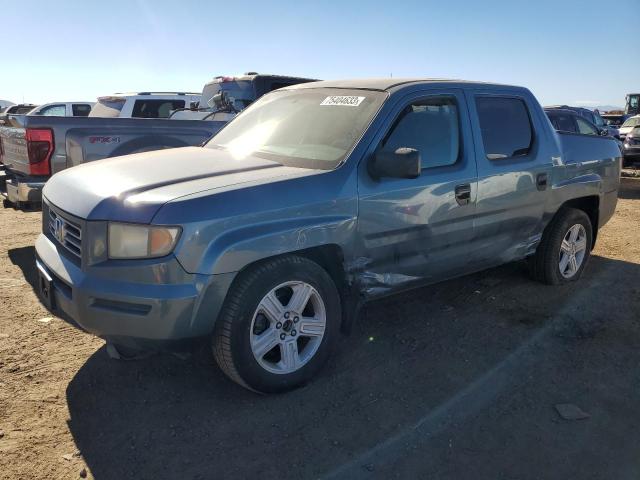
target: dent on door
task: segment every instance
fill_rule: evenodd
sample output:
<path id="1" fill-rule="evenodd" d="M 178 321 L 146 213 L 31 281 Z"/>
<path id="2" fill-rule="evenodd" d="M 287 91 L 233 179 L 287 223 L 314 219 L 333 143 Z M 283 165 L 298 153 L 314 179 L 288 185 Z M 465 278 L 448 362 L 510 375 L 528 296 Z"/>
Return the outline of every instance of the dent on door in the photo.
<path id="1" fill-rule="evenodd" d="M 360 241 L 356 250 L 357 256 L 346 268 L 354 274 L 361 292 L 367 296 L 375 296 L 413 283 L 434 282 L 449 276 L 453 276 L 464 270 L 467 263 L 462 251 L 470 239 L 473 229 L 473 205 L 462 208 L 455 196 L 456 180 L 398 190 L 392 193 L 373 194 L 361 199 L 359 219 Z"/>

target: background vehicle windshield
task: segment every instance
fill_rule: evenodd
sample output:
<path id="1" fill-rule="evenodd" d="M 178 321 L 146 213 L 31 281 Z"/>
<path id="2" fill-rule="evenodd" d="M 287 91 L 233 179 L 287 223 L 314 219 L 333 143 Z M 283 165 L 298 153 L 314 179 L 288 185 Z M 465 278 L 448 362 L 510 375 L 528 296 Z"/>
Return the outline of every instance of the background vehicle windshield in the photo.
<path id="1" fill-rule="evenodd" d="M 336 167 L 346 156 L 367 127 L 386 97 L 386 93 L 375 91 L 318 88 L 274 92 L 261 98 L 214 137 L 206 146 L 213 148 L 222 148 L 238 159 L 253 155 L 273 160 L 286 165 L 308 168 L 331 169 Z"/>
<path id="2" fill-rule="evenodd" d="M 636 127 L 634 126 L 640 125 L 640 117 L 634 117 L 627 119 L 622 125 L 622 127 Z"/>
<path id="3" fill-rule="evenodd" d="M 236 111 L 241 111 L 252 103 L 255 99 L 255 93 L 251 80 L 231 80 L 225 81 L 221 80 L 216 82 L 212 82 L 205 85 L 202 94 L 202 99 L 199 108 L 206 110 L 213 111 L 216 109 L 207 103 L 216 95 L 221 91 L 225 91 L 228 95 Z"/>

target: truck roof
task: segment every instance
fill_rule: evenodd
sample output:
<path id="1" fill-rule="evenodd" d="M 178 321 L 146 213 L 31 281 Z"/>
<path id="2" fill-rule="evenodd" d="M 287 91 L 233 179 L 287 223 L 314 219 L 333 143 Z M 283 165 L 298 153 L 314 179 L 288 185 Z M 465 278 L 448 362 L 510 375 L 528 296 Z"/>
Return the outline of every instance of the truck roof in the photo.
<path id="1" fill-rule="evenodd" d="M 253 72 L 248 72 L 242 75 L 231 75 L 227 76 L 221 75 L 215 77 L 206 84 L 207 86 L 213 84 L 224 82 L 225 80 L 230 81 L 250 81 L 258 77 L 267 77 L 275 79 L 298 80 L 302 82 L 314 82 L 319 80 L 310 78 L 271 74 L 265 74 Z"/>
<path id="2" fill-rule="evenodd" d="M 423 78 L 365 78 L 361 79 L 330 80 L 299 84 L 285 88 L 290 89 L 319 88 L 338 88 L 389 91 L 408 84 L 435 84 L 439 83 L 458 84 L 469 86 L 475 85 L 484 87 L 489 86 L 511 87 L 511 86 L 494 83 L 461 80 L 457 79 Z M 518 89 L 523 87 L 514 87 Z"/>

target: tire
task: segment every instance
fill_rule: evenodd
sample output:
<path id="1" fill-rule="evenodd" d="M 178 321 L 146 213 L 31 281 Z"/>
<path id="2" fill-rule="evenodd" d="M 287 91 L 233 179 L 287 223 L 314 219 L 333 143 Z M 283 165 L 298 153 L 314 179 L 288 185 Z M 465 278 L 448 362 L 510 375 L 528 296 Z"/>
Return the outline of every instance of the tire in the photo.
<path id="1" fill-rule="evenodd" d="M 327 272 L 315 262 L 300 256 L 286 256 L 264 262 L 240 274 L 228 294 L 214 329 L 212 344 L 214 356 L 219 366 L 229 378 L 248 389 L 263 393 L 274 393 L 287 391 L 303 385 L 313 378 L 330 356 L 339 335 L 341 316 L 340 298 L 335 284 Z M 291 304 L 302 303 L 307 293 L 310 299 L 301 307 Z M 320 327 L 324 317 L 324 330 Z M 273 349 L 266 349 L 275 342 Z"/>
<path id="2" fill-rule="evenodd" d="M 542 240 L 534 256 L 529 259 L 530 270 L 533 278 L 549 285 L 559 285 L 578 280 L 582 274 L 589 258 L 593 239 L 593 231 L 590 219 L 584 211 L 572 208 L 562 208 L 556 215 L 544 232 Z M 576 240 L 573 241 L 572 233 L 577 235 Z M 575 264 L 570 260 L 573 253 Z M 565 260 L 568 255 L 569 261 Z M 568 243 L 563 243 L 564 239 Z"/>

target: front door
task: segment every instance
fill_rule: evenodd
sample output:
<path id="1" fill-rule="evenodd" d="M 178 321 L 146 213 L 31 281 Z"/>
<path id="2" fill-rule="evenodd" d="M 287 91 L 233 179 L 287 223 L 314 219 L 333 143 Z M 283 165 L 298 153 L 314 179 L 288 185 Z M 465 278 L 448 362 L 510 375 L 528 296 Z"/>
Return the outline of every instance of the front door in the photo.
<path id="1" fill-rule="evenodd" d="M 383 294 L 412 283 L 430 283 L 465 273 L 473 269 L 473 262 L 468 253 L 474 235 L 473 226 L 477 185 L 477 177 L 471 131 L 464 95 L 457 89 L 443 91 L 433 90 L 412 94 L 399 102 L 389 116 L 388 124 L 379 134 L 359 167 L 358 261 L 359 279 L 365 294 L 372 296 Z M 367 160 L 379 149 L 393 151 L 402 147 L 416 148 L 420 153 L 422 165 L 420 177 L 413 179 L 383 178 L 375 181 L 367 171 Z"/>

